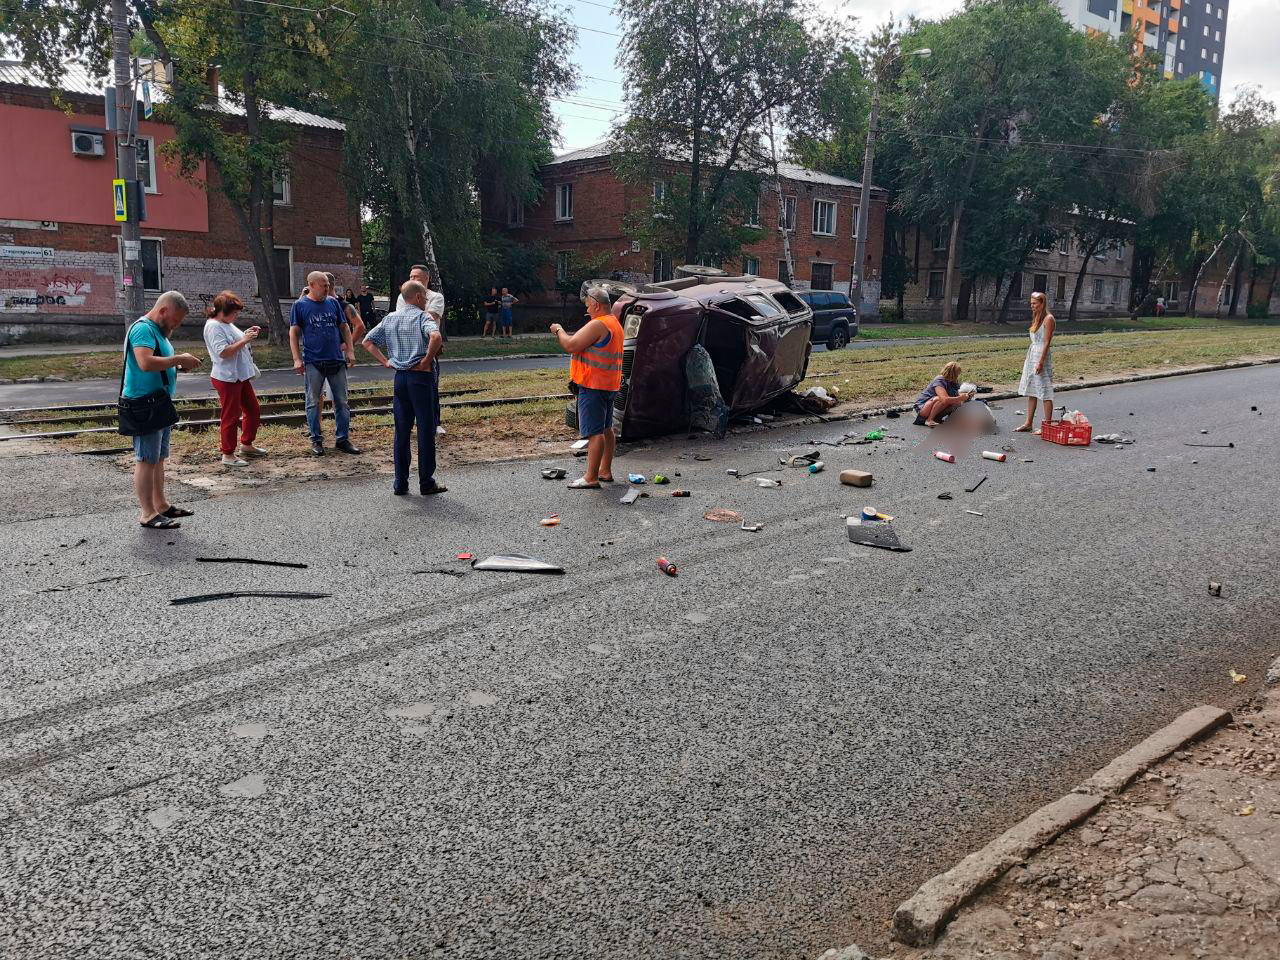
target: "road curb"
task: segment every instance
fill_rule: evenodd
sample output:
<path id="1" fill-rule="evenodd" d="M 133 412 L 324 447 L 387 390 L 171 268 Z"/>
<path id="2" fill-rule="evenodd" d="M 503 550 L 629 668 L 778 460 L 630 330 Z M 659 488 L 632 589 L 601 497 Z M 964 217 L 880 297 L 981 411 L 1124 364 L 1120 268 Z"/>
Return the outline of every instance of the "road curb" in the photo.
<path id="1" fill-rule="evenodd" d="M 1107 765 L 1067 795 L 1045 805 L 946 872 L 931 878 L 893 913 L 893 938 L 909 946 L 924 947 L 931 945 L 956 912 L 1007 871 L 1097 811 L 1107 797 L 1119 792 L 1142 772 L 1175 751 L 1231 721 L 1230 712 L 1204 704 L 1185 713 Z"/>

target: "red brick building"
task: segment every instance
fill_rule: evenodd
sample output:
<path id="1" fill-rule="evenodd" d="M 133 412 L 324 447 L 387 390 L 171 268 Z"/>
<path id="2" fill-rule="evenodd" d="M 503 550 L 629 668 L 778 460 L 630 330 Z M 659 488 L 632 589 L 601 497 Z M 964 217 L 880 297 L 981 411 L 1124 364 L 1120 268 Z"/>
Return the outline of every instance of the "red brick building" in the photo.
<path id="1" fill-rule="evenodd" d="M 115 175 L 115 136 L 105 131 L 102 84 L 80 68 L 68 67 L 61 96 L 71 113 L 58 109 L 46 84 L 16 62 L 0 60 L 0 129 L 6 130 L 5 147 L 0 153 L 0 344 L 28 340 L 112 341 L 120 337 L 125 303 L 119 226 L 114 219 L 111 182 Z M 246 313 L 262 316 L 255 271 L 240 227 L 213 174 L 201 165 L 193 179 L 184 179 L 163 160 L 162 149 L 175 135 L 169 125 L 140 120 L 138 176 L 146 190 L 146 220 L 141 223 L 143 271 L 148 304 L 164 289 L 183 291 L 195 310 L 225 288 L 236 290 L 246 301 Z M 304 285 L 306 272 L 317 269 L 332 271 L 343 285 L 357 285 L 362 275 L 360 213 L 350 198 L 342 172 L 344 127 L 339 122 L 293 109 L 275 108 L 272 115 L 296 130 L 290 170 L 275 183 L 274 229 L 277 283 L 285 309 Z M 217 106 L 236 124 L 237 107 L 223 99 Z"/>
<path id="2" fill-rule="evenodd" d="M 625 234 L 624 218 L 630 211 L 652 202 L 652 192 L 664 189 L 662 180 L 647 188 L 624 184 L 615 173 L 610 145 L 602 143 L 558 157 L 540 170 L 543 196 L 532 208 L 505 200 L 494 188 L 483 191 L 482 210 L 486 232 L 503 232 L 519 243 L 544 245 L 552 257 L 540 278 L 546 291 L 525 296 L 526 305 L 556 305 L 555 281 L 574 251 L 584 258 L 606 252 L 611 258 L 608 271 L 633 280 L 668 280 L 680 262 L 670 253 L 646 248 Z M 791 284 L 798 289 L 849 289 L 854 255 L 856 211 L 863 192 L 858 182 L 782 163 L 782 191 L 785 198 L 794 273 Z M 721 264 L 724 269 L 771 278 L 785 278 L 786 271 L 775 184 L 767 179 L 759 194 L 757 221 L 764 231 L 760 242 L 744 248 L 742 262 Z M 886 192 L 872 188 L 864 291 L 866 300 L 878 301 Z"/>

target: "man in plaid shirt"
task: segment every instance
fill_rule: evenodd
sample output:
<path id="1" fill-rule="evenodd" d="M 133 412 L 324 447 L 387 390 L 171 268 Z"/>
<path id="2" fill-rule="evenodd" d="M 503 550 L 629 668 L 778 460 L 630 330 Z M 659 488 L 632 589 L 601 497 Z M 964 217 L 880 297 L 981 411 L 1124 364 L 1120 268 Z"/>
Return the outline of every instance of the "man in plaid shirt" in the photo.
<path id="1" fill-rule="evenodd" d="M 435 322 L 425 310 L 428 300 L 427 287 L 415 280 L 410 280 L 401 286 L 401 298 L 405 306 L 388 315 L 364 336 L 363 345 L 383 366 L 395 370 L 393 401 L 395 433 L 393 456 L 395 475 L 393 494 L 407 495 L 409 470 L 411 463 L 410 438 L 415 422 L 417 426 L 419 493 L 429 495 L 445 492 L 446 488 L 434 479 L 436 423 L 434 362 L 442 347 L 442 337 Z"/>

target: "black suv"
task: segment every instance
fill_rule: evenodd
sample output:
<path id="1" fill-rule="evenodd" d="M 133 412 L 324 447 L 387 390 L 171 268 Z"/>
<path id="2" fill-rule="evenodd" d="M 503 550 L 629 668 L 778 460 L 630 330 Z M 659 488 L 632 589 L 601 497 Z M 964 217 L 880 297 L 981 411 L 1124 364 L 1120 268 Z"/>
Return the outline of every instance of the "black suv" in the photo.
<path id="1" fill-rule="evenodd" d="M 851 337 L 858 335 L 858 320 L 857 313 L 848 296 L 842 292 L 809 290 L 811 291 L 796 291 L 796 295 L 811 307 L 813 313 L 812 342 L 825 344 L 830 351 L 845 348 Z"/>

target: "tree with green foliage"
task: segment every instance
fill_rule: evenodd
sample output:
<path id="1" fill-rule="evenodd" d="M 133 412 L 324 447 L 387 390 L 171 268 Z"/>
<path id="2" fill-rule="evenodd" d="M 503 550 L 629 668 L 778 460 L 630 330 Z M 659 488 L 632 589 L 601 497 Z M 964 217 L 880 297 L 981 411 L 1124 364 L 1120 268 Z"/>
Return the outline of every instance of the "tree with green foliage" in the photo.
<path id="1" fill-rule="evenodd" d="M 617 62 L 624 75 L 627 118 L 613 131 L 619 173 L 625 181 L 642 189 L 654 179 L 670 181 L 669 202 L 653 209 L 645 235 L 682 252 L 686 263 L 735 257 L 743 241 L 747 211 L 755 207 L 750 195 L 769 164 L 760 133 L 772 114 L 784 115 L 812 89 L 824 72 L 825 47 L 816 41 L 806 24 L 813 10 L 796 0 L 618 0 L 623 37 Z"/>
<path id="2" fill-rule="evenodd" d="M 561 298 L 561 313 L 562 319 L 566 318 L 570 300 L 578 300 L 582 285 L 588 281 L 606 277 L 613 259 L 612 253 L 604 251 L 593 254 L 586 254 L 575 250 L 568 253 L 567 261 L 558 265 L 555 287 Z"/>

